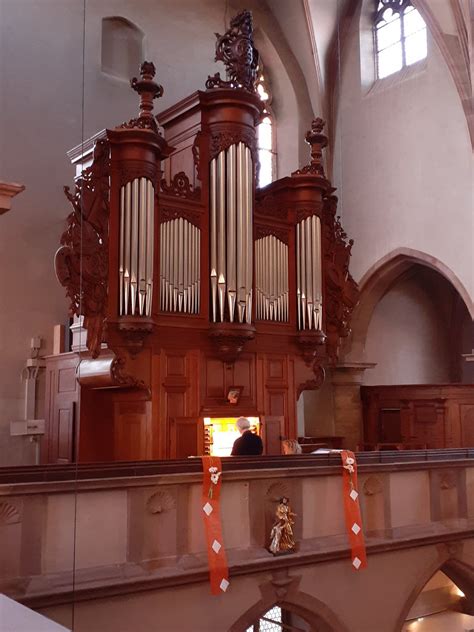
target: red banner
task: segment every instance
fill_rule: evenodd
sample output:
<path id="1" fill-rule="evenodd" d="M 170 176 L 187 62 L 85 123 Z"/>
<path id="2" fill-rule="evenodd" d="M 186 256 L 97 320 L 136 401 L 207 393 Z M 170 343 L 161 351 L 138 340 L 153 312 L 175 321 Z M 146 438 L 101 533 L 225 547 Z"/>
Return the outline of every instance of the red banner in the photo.
<path id="1" fill-rule="evenodd" d="M 352 564 L 355 570 L 359 570 L 367 567 L 367 562 L 365 544 L 360 510 L 357 477 L 357 465 L 354 453 L 346 450 L 342 450 L 341 455 L 343 471 L 343 497 L 346 527 L 351 547 L 351 554 Z"/>
<path id="2" fill-rule="evenodd" d="M 220 511 L 220 499 L 222 468 L 220 458 L 212 456 L 202 456 L 203 476 L 202 501 L 202 509 L 207 542 L 211 592 L 215 595 L 225 592 L 229 586 L 229 579 L 227 561 L 223 539 Z"/>

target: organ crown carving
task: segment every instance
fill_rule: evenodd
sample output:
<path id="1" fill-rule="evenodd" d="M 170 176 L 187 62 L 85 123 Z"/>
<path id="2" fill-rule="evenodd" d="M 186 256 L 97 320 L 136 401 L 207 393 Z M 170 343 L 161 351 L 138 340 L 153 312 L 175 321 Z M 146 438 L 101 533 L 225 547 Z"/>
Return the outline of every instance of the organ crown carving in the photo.
<path id="1" fill-rule="evenodd" d="M 248 11 L 243 11 L 231 20 L 230 27 L 223 35 L 216 33 L 217 40 L 216 47 L 215 61 L 222 61 L 226 67 L 227 81 L 221 79 L 219 72 L 207 79 L 206 88 L 239 88 L 255 93 L 259 54 L 253 43 L 253 31 L 252 14 Z"/>

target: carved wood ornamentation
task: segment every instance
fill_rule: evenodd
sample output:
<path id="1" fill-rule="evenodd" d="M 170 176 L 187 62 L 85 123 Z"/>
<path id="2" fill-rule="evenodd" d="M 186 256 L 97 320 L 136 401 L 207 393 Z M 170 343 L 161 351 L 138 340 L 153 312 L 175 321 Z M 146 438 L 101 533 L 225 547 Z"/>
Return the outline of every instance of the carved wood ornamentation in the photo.
<path id="1" fill-rule="evenodd" d="M 156 164 L 149 163 L 139 160 L 130 160 L 130 159 L 125 162 L 123 167 L 120 171 L 120 187 L 124 186 L 128 183 L 138 178 L 144 177 L 150 180 L 152 183 L 156 183 L 162 174 L 157 168 Z"/>
<path id="2" fill-rule="evenodd" d="M 256 139 L 254 131 L 248 130 L 226 130 L 211 134 L 210 153 L 210 161 L 214 158 L 222 151 L 227 150 L 230 146 L 240 142 L 244 143 L 251 151 L 254 169 L 258 161 L 257 158 L 257 148 Z"/>
<path id="3" fill-rule="evenodd" d="M 200 188 L 193 189 L 188 177 L 182 170 L 174 176 L 170 184 L 167 183 L 165 179 L 160 180 L 161 190 L 168 195 L 170 195 L 193 200 L 200 200 L 201 191 Z"/>
<path id="4" fill-rule="evenodd" d="M 160 217 L 160 222 L 163 223 L 176 219 L 183 218 L 185 219 L 198 228 L 201 228 L 201 220 L 202 214 L 199 212 L 189 208 L 181 207 L 162 206 L 160 209 L 161 214 Z"/>
<path id="5" fill-rule="evenodd" d="M 309 174 L 319 176 L 325 178 L 322 150 L 327 145 L 328 141 L 327 137 L 323 134 L 323 130 L 325 123 L 321 118 L 317 118 L 312 121 L 311 130 L 306 133 L 305 140 L 311 147 L 311 160 L 310 164 L 305 166 L 301 169 L 299 169 L 292 173 L 292 176 L 305 175 Z"/>
<path id="6" fill-rule="evenodd" d="M 209 331 L 209 336 L 213 344 L 215 355 L 222 361 L 228 364 L 233 364 L 242 352 L 245 344 L 255 337 L 255 328 L 250 325 L 227 323 L 225 322 L 212 325 Z"/>
<path id="7" fill-rule="evenodd" d="M 140 109 L 139 116 L 124 123 L 119 127 L 125 129 L 148 129 L 159 135 L 157 123 L 152 113 L 153 107 L 153 99 L 163 96 L 163 87 L 152 80 L 157 72 L 153 63 L 145 61 L 141 64 L 140 71 L 141 78 L 140 80 L 135 77 L 131 80 L 130 85 L 140 96 Z"/>
<path id="8" fill-rule="evenodd" d="M 230 27 L 223 35 L 215 34 L 217 39 L 215 61 L 223 61 L 228 81 L 221 79 L 219 71 L 213 77 L 209 76 L 206 82 L 206 89 L 219 88 L 230 88 L 243 89 L 255 93 L 259 55 L 253 43 L 253 31 L 252 14 L 248 11 L 243 11 L 231 20 Z"/>
<path id="9" fill-rule="evenodd" d="M 319 390 L 322 386 L 324 382 L 326 374 L 325 370 L 321 363 L 323 359 L 317 359 L 313 361 L 312 368 L 313 373 L 315 376 L 315 378 L 310 380 L 305 381 L 304 383 L 298 384 L 297 391 L 297 398 L 298 400 L 303 391 L 310 390 Z"/>
<path id="10" fill-rule="evenodd" d="M 274 236 L 281 241 L 287 245 L 288 245 L 289 241 L 288 229 L 275 226 L 270 226 L 258 224 L 255 224 L 255 240 L 268 236 Z"/>
<path id="11" fill-rule="evenodd" d="M 87 347 L 95 358 L 99 355 L 102 342 L 108 295 L 108 232 L 109 210 L 109 143 L 102 139 L 95 143 L 92 166 L 85 170 L 76 182 L 75 189 L 72 194 L 69 187 L 64 187 L 65 194 L 75 210 L 67 217 L 67 227 L 60 239 L 61 246 L 55 254 L 55 269 L 58 280 L 66 289 L 70 304 L 69 311 L 70 315 L 84 315 L 84 325 L 87 329 Z"/>
<path id="12" fill-rule="evenodd" d="M 274 195 L 269 194 L 262 198 L 256 200 L 256 205 L 255 209 L 256 215 L 259 215 L 276 219 L 279 221 L 288 221 L 289 209 L 285 206 L 279 206 L 280 203 Z"/>
<path id="13" fill-rule="evenodd" d="M 323 227 L 324 249 L 326 322 L 327 346 L 328 357 L 332 365 L 336 363 L 341 339 L 350 335 L 350 320 L 354 309 L 358 301 L 359 295 L 358 286 L 349 272 L 349 264 L 353 240 L 348 240 L 340 222 L 340 217 L 336 217 L 337 199 L 336 195 L 328 195 L 324 200 Z"/>

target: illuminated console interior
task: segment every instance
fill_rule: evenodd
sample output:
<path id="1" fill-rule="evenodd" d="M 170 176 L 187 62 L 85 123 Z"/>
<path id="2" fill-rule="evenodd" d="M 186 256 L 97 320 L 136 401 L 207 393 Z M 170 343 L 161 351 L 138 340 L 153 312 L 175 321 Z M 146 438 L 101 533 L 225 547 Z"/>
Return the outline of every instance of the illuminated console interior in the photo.
<path id="1" fill-rule="evenodd" d="M 214 456 L 230 456 L 234 441 L 240 436 L 239 432 L 236 427 L 237 417 L 214 418 L 204 417 L 205 441 L 205 452 Z M 258 417 L 247 417 L 251 425 L 251 430 L 257 434 L 260 434 L 260 423 Z"/>

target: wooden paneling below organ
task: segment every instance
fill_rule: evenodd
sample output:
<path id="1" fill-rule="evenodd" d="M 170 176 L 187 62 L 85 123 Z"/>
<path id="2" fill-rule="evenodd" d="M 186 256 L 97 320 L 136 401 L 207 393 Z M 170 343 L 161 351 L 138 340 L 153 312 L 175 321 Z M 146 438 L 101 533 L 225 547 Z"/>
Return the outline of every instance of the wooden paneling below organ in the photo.
<path id="1" fill-rule="evenodd" d="M 71 313 L 83 315 L 88 334 L 87 348 L 77 354 L 78 405 L 80 416 L 75 442 L 79 460 L 127 460 L 186 457 L 212 449 L 209 439 L 212 420 L 247 416 L 255 418 L 268 454 L 279 453 L 282 437 L 296 438 L 296 400 L 302 390 L 321 386 L 325 365 L 336 363 L 340 339 L 348 334 L 351 312 L 357 301 L 357 287 L 348 270 L 351 247 L 336 215 L 337 199 L 324 171 L 322 151 L 327 143 L 322 119 L 316 119 L 306 137 L 312 153 L 309 165 L 256 191 L 256 129 L 264 108 L 255 89 L 259 56 L 253 45 L 251 13 L 243 12 L 232 20 L 230 29 L 217 40 L 216 58 L 225 62 L 228 80 L 210 76 L 205 87 L 160 113 L 154 120 L 152 101 L 164 91 L 154 80 L 155 68 L 149 61 L 142 65 L 140 78 L 131 81 L 141 100 L 138 118 L 102 132 L 71 154 L 80 166 L 74 193 L 67 195 L 74 206 L 56 258 L 57 275 L 71 301 Z M 48 446 L 57 441 L 53 424 L 49 425 Z M 238 402 L 227 396 L 232 388 L 239 390 Z M 53 460 L 56 453 L 46 450 L 43 458 Z M 104 377 L 104 357 L 108 358 Z"/>

